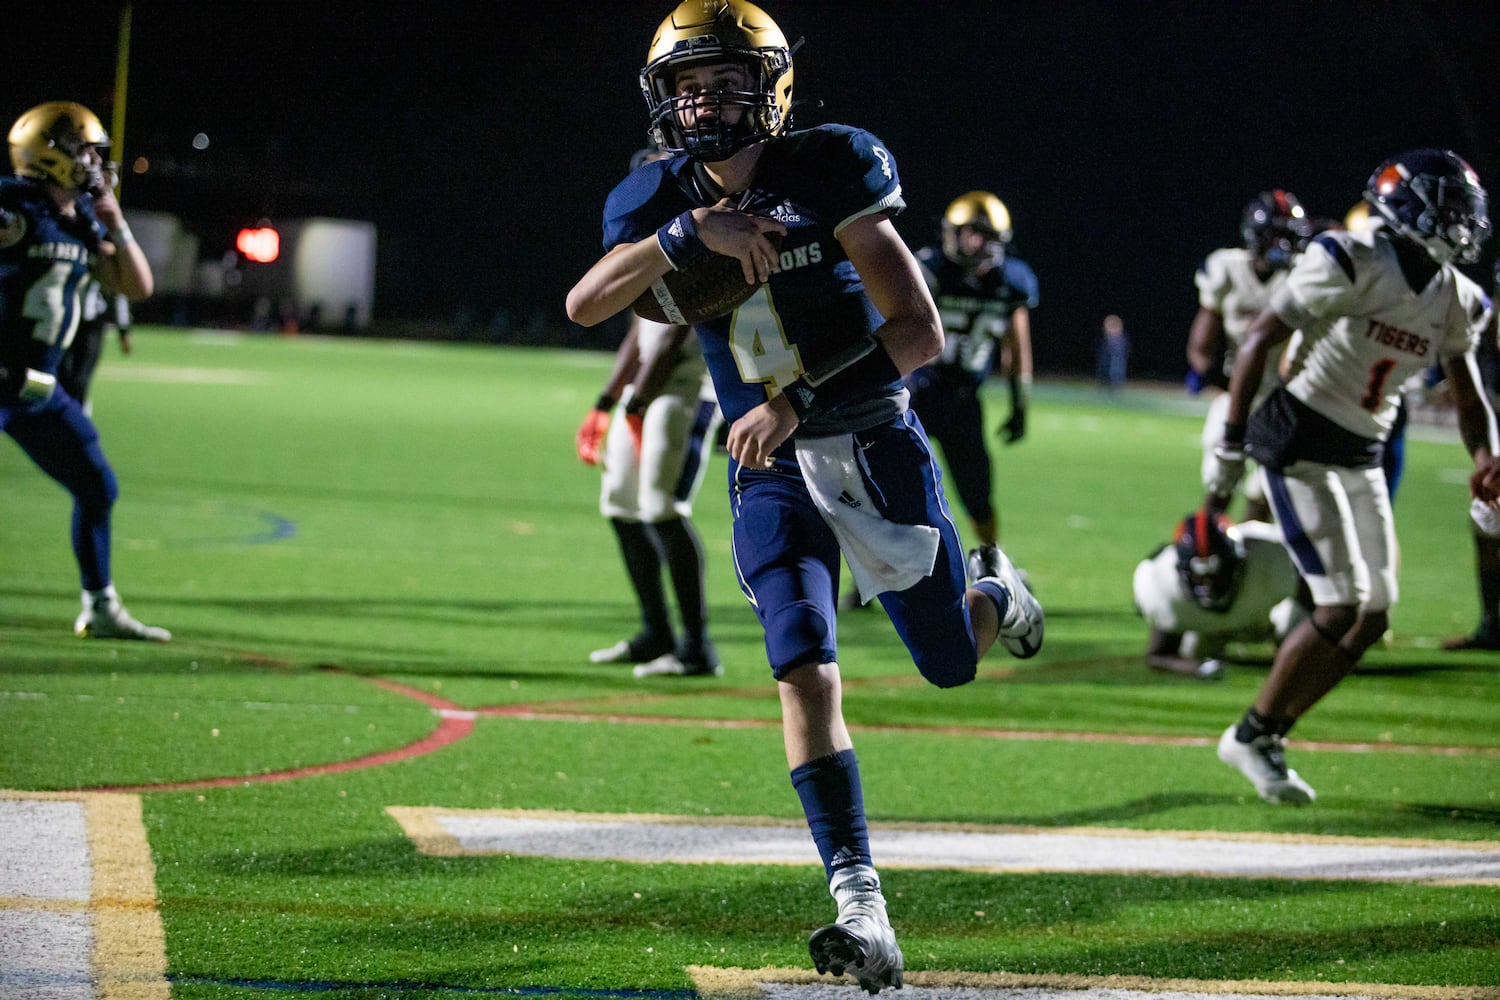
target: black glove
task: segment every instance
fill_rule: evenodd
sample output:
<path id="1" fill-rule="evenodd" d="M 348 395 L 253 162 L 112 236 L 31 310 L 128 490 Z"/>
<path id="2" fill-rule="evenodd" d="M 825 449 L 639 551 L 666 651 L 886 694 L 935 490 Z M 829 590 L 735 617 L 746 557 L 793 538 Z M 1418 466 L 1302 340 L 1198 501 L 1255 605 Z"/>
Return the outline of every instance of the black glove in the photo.
<path id="1" fill-rule="evenodd" d="M 1026 430 L 1026 407 L 1013 407 L 1010 417 L 997 431 L 1007 445 L 1016 443 L 1024 437 Z"/>

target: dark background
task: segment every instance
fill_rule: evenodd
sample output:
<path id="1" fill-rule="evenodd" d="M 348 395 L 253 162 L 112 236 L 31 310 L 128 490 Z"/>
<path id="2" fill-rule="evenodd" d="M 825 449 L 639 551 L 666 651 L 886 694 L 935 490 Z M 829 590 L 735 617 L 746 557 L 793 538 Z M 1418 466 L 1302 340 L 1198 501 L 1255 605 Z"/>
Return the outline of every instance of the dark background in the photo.
<path id="1" fill-rule="evenodd" d="M 840 121 L 872 130 L 896 156 L 909 208 L 897 224 L 913 247 L 935 239 L 939 216 L 951 198 L 976 187 L 999 193 L 1015 218 L 1015 251 L 1038 272 L 1043 303 L 1032 319 L 1040 373 L 1090 373 L 1100 320 L 1109 311 L 1123 315 L 1133 340 L 1132 376 L 1177 379 L 1196 298 L 1192 272 L 1205 252 L 1237 242 L 1240 210 L 1260 189 L 1287 187 L 1315 214 L 1342 218 L 1379 160 L 1410 147 L 1448 146 L 1468 158 L 1493 190 L 1500 185 L 1500 4 L 1331 0 L 1319 3 L 1032 2 L 769 0 L 763 4 L 791 40 L 807 37 L 794 62 L 798 125 Z M 229 250 L 235 230 L 258 220 L 320 215 L 374 220 L 379 230 L 375 331 L 483 327 L 501 306 L 515 315 L 514 339 L 609 346 L 618 328 L 586 332 L 570 326 L 561 307 L 566 290 L 598 255 L 602 200 L 644 138 L 646 115 L 636 78 L 652 33 L 672 2 L 387 4 L 137 0 L 134 11 L 123 158 L 148 157 L 151 171 L 124 176 L 124 204 L 178 213 L 202 239 L 205 257 Z M 45 99 L 85 102 L 111 125 L 119 4 L 7 4 L 4 120 Z M 207 150 L 192 148 L 196 132 L 210 136 Z"/>

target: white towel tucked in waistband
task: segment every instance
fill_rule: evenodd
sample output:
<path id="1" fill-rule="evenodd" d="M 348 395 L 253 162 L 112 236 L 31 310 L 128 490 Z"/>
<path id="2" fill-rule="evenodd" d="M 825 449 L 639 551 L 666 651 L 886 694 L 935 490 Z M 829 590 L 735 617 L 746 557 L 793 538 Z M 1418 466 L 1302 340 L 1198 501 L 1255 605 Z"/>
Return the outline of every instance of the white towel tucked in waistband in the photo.
<path id="1" fill-rule="evenodd" d="M 867 601 L 887 590 L 904 590 L 932 573 L 940 541 L 940 532 L 932 526 L 894 523 L 881 515 L 865 489 L 852 434 L 796 440 L 796 457 L 811 495 L 836 538 L 851 569 L 862 600 Z"/>

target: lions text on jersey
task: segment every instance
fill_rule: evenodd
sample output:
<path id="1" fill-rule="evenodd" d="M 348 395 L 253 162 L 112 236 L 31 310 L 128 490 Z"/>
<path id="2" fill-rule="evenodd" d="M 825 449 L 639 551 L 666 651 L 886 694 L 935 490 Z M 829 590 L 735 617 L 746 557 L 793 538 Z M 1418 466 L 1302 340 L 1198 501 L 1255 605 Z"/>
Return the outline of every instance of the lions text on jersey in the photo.
<path id="1" fill-rule="evenodd" d="M 883 322 L 837 238 L 843 226 L 857 218 L 877 213 L 896 214 L 905 207 L 894 159 L 871 133 L 843 125 L 825 125 L 769 140 L 758 164 L 753 187 L 738 201 L 743 211 L 774 217 L 787 227 L 778 268 L 756 294 L 732 313 L 696 326 L 725 419 L 731 423 L 805 375 L 818 387 L 818 408 L 806 415 L 798 432 L 805 435 L 859 429 L 880 423 L 904 408 L 904 392 L 898 380 L 889 378 L 889 361 L 874 354 L 873 332 Z M 719 198 L 700 180 L 690 159 L 681 157 L 644 165 L 612 190 L 605 207 L 604 247 L 656 238 L 657 227 L 683 211 L 714 204 Z"/>

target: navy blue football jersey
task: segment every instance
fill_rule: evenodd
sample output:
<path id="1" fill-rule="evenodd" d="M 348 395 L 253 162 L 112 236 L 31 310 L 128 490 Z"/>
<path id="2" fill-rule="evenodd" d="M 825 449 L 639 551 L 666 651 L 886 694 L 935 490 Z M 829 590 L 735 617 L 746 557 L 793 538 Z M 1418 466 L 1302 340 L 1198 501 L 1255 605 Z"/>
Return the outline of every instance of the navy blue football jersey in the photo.
<path id="1" fill-rule="evenodd" d="M 97 253 L 103 229 L 92 213 L 92 200 L 83 194 L 77 200 L 75 217 L 63 217 L 42 184 L 26 178 L 0 177 L 0 364 L 13 370 L 29 368 L 53 374 L 76 330 L 81 314 L 80 294 Z"/>
<path id="2" fill-rule="evenodd" d="M 1009 330 L 1012 316 L 1019 308 L 1035 309 L 1039 303 L 1037 279 L 1030 266 L 1018 258 L 1006 256 L 1000 266 L 976 276 L 970 269 L 949 260 L 937 247 L 926 247 L 917 256 L 926 273 L 944 325 L 945 343 L 942 355 L 931 364 L 953 367 L 979 382 L 987 377 L 993 368 L 997 341 Z"/>
<path id="3" fill-rule="evenodd" d="M 730 314 L 696 326 L 724 416 L 731 422 L 783 391 L 787 384 L 805 375 L 817 387 L 818 401 L 800 425 L 803 432 L 852 428 L 879 412 L 888 418 L 904 399 L 900 380 L 892 378 L 890 360 L 876 356 L 873 333 L 883 322 L 837 238 L 842 227 L 860 217 L 877 213 L 895 215 L 905 207 L 894 158 L 872 134 L 849 126 L 825 125 L 768 140 L 757 166 L 753 186 L 736 200 L 742 210 L 775 218 L 787 227 L 778 267 L 754 296 Z M 709 189 L 689 158 L 678 157 L 645 165 L 625 178 L 609 195 L 604 214 L 604 248 L 656 238 L 656 230 L 683 211 L 716 203 L 719 195 Z"/>

